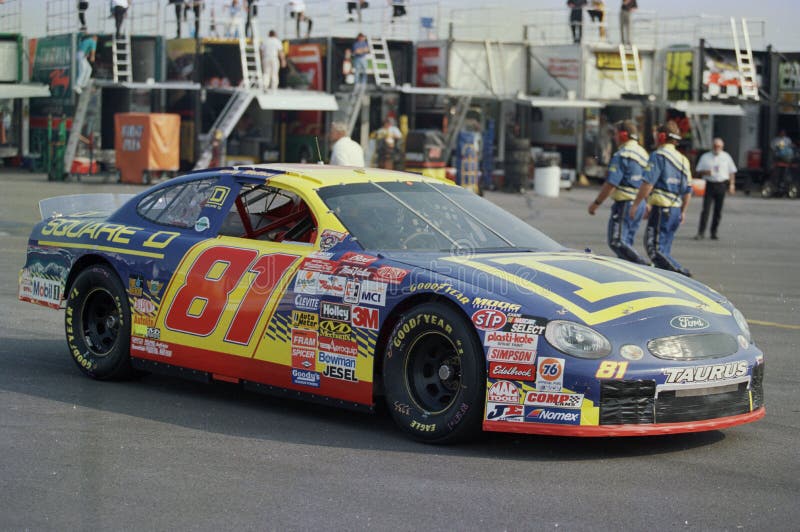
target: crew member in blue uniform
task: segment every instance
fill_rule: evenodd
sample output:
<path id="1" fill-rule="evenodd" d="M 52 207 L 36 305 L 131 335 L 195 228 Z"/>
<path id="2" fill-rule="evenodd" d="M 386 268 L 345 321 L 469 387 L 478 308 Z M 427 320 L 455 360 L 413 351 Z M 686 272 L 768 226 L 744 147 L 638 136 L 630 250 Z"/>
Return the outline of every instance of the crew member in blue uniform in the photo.
<path id="1" fill-rule="evenodd" d="M 675 233 L 684 219 L 691 195 L 691 172 L 689 160 L 676 149 L 676 145 L 681 139 L 679 128 L 673 120 L 657 128 L 657 137 L 658 149 L 651 154 L 642 184 L 629 212 L 629 216 L 634 217 L 639 206 L 646 198 L 650 208 L 645 236 L 645 249 L 656 267 L 681 273 L 689 277 L 691 273 L 671 256 L 671 249 Z"/>
<path id="2" fill-rule="evenodd" d="M 608 176 L 596 198 L 588 207 L 589 214 L 593 215 L 606 198 L 610 196 L 614 202 L 611 208 L 611 215 L 608 225 L 608 245 L 619 258 L 641 264 L 650 264 L 647 260 L 638 254 L 633 247 L 634 238 L 646 209 L 645 204 L 641 202 L 633 217 L 628 216 L 631 205 L 637 194 L 648 162 L 648 153 L 638 142 L 638 133 L 636 125 L 630 119 L 616 124 L 616 137 L 618 149 L 611 159 Z"/>

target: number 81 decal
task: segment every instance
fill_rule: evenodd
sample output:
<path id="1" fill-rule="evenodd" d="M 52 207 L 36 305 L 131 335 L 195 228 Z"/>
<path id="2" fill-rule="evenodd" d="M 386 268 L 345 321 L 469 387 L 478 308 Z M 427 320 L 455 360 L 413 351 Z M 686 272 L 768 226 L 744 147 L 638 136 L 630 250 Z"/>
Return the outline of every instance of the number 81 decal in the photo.
<path id="1" fill-rule="evenodd" d="M 222 246 L 215 246 L 202 251 L 188 268 L 182 285 L 177 289 L 164 318 L 164 325 L 169 330 L 206 338 L 223 326 L 226 330 L 223 341 L 241 345 L 248 345 L 275 288 L 299 256 L 280 253 L 260 254 L 257 250 Z"/>

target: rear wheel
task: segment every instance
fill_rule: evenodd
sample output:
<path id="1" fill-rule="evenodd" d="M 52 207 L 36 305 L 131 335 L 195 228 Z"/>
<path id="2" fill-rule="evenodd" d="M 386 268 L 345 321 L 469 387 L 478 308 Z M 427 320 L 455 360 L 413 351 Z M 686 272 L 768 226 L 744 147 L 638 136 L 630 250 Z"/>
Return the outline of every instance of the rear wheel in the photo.
<path id="1" fill-rule="evenodd" d="M 116 274 L 110 267 L 103 265 L 94 265 L 82 271 L 77 277 L 70 290 L 66 306 L 65 329 L 70 352 L 74 360 L 83 373 L 92 378 L 102 380 L 111 380 L 127 378 L 133 375 L 129 353 L 131 322 L 131 315 L 126 293 Z"/>
<path id="2" fill-rule="evenodd" d="M 440 303 L 428 303 L 413 308 L 403 315 L 390 336 L 383 365 L 383 376 L 388 406 L 397 425 L 416 439 L 431 443 L 449 443 L 468 438 L 479 431 L 483 417 L 485 389 L 485 362 L 482 349 L 470 323 L 456 311 Z"/>

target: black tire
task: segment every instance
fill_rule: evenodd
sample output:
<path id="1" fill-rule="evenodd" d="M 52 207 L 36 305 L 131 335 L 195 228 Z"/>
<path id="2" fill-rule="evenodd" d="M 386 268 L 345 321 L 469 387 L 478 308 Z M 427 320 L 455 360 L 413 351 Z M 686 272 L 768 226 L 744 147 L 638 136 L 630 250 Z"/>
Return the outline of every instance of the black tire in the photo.
<path id="1" fill-rule="evenodd" d="M 443 444 L 471 438 L 480 430 L 484 409 L 486 363 L 482 348 L 471 324 L 454 309 L 439 303 L 426 303 L 413 308 L 402 315 L 390 336 L 383 363 L 383 378 L 387 404 L 394 420 L 401 429 L 419 441 Z"/>
<path id="2" fill-rule="evenodd" d="M 129 353 L 131 325 L 131 315 L 126 293 L 117 275 L 110 267 L 103 265 L 93 265 L 80 272 L 71 287 L 66 306 L 65 328 L 68 344 L 72 357 L 82 372 L 93 379 L 104 380 L 117 380 L 132 377 L 134 372 L 131 366 Z"/>
<path id="3" fill-rule="evenodd" d="M 760 192 L 762 198 L 772 198 L 775 193 L 775 189 L 774 184 L 771 180 L 767 180 L 762 184 Z"/>
<path id="4" fill-rule="evenodd" d="M 506 138 L 506 150 L 517 150 L 515 151 L 524 150 L 529 150 L 531 146 L 530 140 L 526 138 Z"/>
<path id="5" fill-rule="evenodd" d="M 787 192 L 787 196 L 791 199 L 796 199 L 798 196 L 800 192 L 800 186 L 796 183 L 791 183 L 788 187 Z"/>

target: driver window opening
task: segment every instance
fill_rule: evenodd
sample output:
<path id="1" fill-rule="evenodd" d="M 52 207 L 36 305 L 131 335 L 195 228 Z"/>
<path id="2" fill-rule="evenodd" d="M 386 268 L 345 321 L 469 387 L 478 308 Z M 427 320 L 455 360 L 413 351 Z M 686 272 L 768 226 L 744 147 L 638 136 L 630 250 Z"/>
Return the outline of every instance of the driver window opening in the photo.
<path id="1" fill-rule="evenodd" d="M 315 218 L 305 201 L 293 192 L 266 185 L 244 185 L 225 219 L 220 231 L 220 235 L 277 242 L 287 242 L 314 243 L 317 235 L 317 226 Z"/>

